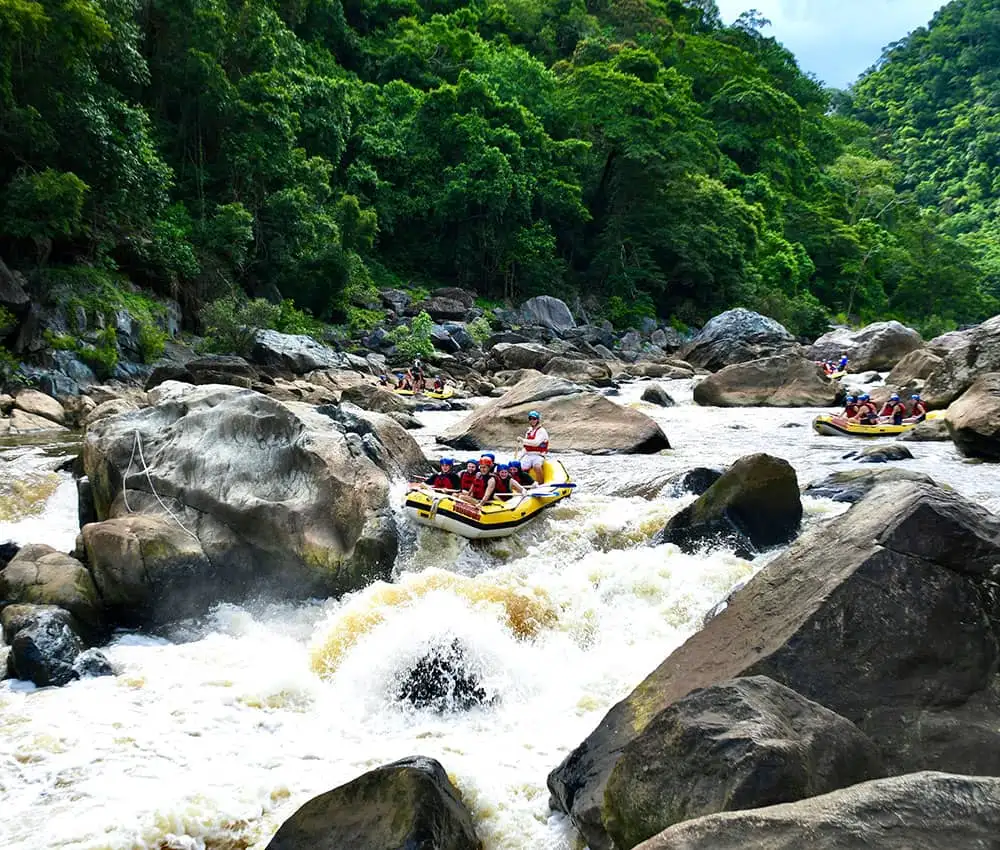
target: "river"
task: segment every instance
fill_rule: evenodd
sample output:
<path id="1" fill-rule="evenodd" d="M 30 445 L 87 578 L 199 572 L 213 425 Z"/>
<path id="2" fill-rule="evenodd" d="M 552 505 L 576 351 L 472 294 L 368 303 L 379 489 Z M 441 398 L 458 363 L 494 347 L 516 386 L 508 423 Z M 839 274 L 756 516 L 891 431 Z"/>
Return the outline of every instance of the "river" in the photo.
<path id="1" fill-rule="evenodd" d="M 180 624 L 162 637 L 121 632 L 105 650 L 119 674 L 40 691 L 25 682 L 0 682 L 0 846 L 9 850 L 262 850 L 283 820 L 308 799 L 381 764 L 416 753 L 439 759 L 471 808 L 486 850 L 577 850 L 579 841 L 565 818 L 549 813 L 546 776 L 598 723 L 606 711 L 699 626 L 705 614 L 735 583 L 746 579 L 769 558 L 748 562 L 720 549 L 687 556 L 671 546 L 649 547 L 647 541 L 691 496 L 644 499 L 630 493 L 646 482 L 696 466 L 721 466 L 751 452 L 767 451 L 791 461 L 802 484 L 857 463 L 842 456 L 859 445 L 850 438 L 819 437 L 808 426 L 817 409 L 703 409 L 692 404 L 689 381 L 664 381 L 679 405 L 663 410 L 638 401 L 645 383 L 625 385 L 616 402 L 638 406 L 661 423 L 674 448 L 658 456 L 561 456 L 580 485 L 572 497 L 517 537 L 474 545 L 434 530 L 405 527 L 396 583 L 373 585 L 340 601 L 219 606 L 204 620 Z M 48 445 L 0 448 L 0 516 L 0 541 L 44 542 L 69 551 L 76 536 L 74 487 L 67 474 L 52 470 L 70 448 Z M 468 646 L 470 663 L 493 700 L 487 708 L 443 715 L 402 707 L 394 698 L 399 675 L 429 648 L 456 638 Z M 995 512 L 1000 512 L 1000 478 L 993 467 L 963 461 L 950 443 L 907 443 L 915 458 L 899 464 L 928 474 Z M 426 428 L 414 433 L 432 458 L 440 451 L 433 436 L 462 413 L 419 414 Z M 827 500 L 805 499 L 806 524 L 829 521 L 846 508 Z"/>

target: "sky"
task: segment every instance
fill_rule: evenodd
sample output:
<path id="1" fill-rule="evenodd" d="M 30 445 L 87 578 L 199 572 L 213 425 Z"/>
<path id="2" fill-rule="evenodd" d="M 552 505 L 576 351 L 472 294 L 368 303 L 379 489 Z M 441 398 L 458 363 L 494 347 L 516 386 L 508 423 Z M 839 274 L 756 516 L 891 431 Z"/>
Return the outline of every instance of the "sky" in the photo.
<path id="1" fill-rule="evenodd" d="M 845 88 L 878 59 L 884 46 L 899 40 L 918 27 L 926 25 L 945 0 L 716 0 L 723 21 L 728 24 L 749 8 L 755 9 L 772 22 L 762 33 L 773 37 L 794 53 L 802 70 L 813 73 L 828 86 Z"/>

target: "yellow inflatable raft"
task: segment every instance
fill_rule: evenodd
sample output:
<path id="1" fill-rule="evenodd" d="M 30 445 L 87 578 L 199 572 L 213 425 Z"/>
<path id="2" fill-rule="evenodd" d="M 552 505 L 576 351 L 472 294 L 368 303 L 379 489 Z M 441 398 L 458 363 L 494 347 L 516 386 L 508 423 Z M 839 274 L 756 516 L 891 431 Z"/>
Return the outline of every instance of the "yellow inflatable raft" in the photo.
<path id="1" fill-rule="evenodd" d="M 420 396 L 431 399 L 438 400 L 443 400 L 448 399 L 454 396 L 454 388 L 446 386 L 442 392 L 436 392 L 432 390 L 427 390 L 421 393 L 415 393 L 412 390 L 398 389 L 393 388 L 392 390 L 395 394 L 403 396 Z"/>
<path id="2" fill-rule="evenodd" d="M 495 498 L 481 507 L 461 501 L 443 491 L 426 488 L 413 488 L 406 493 L 405 512 L 409 518 L 419 524 L 433 527 L 471 539 L 488 539 L 510 536 L 538 517 L 544 510 L 572 494 L 572 485 L 567 472 L 560 461 L 548 458 L 543 465 L 543 483 L 523 494 L 514 494 L 502 500 Z"/>
<path id="3" fill-rule="evenodd" d="M 923 419 L 905 419 L 901 425 L 886 424 L 864 425 L 850 421 L 841 416 L 824 414 L 816 417 L 813 421 L 813 429 L 821 435 L 874 437 L 899 435 L 913 429 Z M 930 421 L 943 415 L 943 411 L 932 411 L 927 414 L 925 418 Z"/>

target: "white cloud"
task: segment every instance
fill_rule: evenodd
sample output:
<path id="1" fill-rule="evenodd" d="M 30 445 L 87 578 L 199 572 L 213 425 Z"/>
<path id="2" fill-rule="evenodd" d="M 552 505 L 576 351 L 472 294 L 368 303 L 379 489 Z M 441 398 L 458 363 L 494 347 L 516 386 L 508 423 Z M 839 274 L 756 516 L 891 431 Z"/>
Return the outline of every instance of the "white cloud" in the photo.
<path id="1" fill-rule="evenodd" d="M 744 11 L 754 8 L 771 21 L 771 26 L 763 32 L 774 37 L 794 53 L 802 69 L 814 73 L 829 86 L 846 87 L 878 59 L 884 46 L 904 37 L 915 28 L 926 25 L 936 11 L 944 4 L 943 0 L 716 0 L 724 21 L 730 23 Z"/>

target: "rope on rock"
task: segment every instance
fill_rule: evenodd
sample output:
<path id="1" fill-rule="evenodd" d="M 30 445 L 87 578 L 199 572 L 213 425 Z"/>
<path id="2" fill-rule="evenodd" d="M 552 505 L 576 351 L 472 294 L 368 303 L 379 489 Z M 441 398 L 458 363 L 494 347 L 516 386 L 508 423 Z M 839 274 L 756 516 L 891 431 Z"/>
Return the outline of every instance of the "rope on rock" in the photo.
<path id="1" fill-rule="evenodd" d="M 134 430 L 134 440 L 129 462 L 123 481 L 122 495 L 126 510 L 130 513 L 135 513 L 128 504 L 127 493 L 128 489 L 127 484 L 137 450 L 142 469 L 152 494 L 156 499 L 160 506 L 176 523 L 182 530 L 194 539 L 198 540 L 197 535 L 185 526 L 178 517 L 165 503 L 157 492 L 152 480 L 143 452 L 140 431 Z"/>

